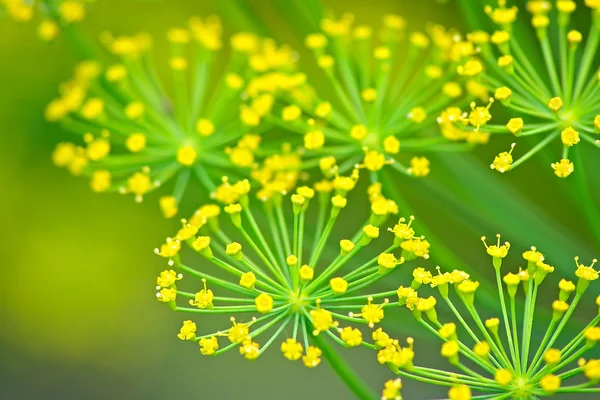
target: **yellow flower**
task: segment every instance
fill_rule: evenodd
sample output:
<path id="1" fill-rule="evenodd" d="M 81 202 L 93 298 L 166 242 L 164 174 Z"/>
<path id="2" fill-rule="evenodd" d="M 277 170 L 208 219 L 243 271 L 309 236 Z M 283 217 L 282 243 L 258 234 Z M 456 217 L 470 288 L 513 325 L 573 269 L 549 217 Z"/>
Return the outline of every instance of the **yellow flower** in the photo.
<path id="1" fill-rule="evenodd" d="M 328 69 L 332 67 L 334 65 L 335 61 L 333 57 L 329 55 L 323 55 L 319 57 L 317 61 L 320 68 L 324 69 Z"/>
<path id="2" fill-rule="evenodd" d="M 97 138 L 89 141 L 86 148 L 86 155 L 88 159 L 94 161 L 98 161 L 104 158 L 109 154 L 110 150 L 110 145 L 109 141 L 105 138 Z"/>
<path id="3" fill-rule="evenodd" d="M 146 146 L 147 140 L 145 135 L 141 133 L 132 133 L 127 139 L 125 143 L 126 147 L 130 152 L 135 153 L 142 151 Z"/>
<path id="4" fill-rule="evenodd" d="M 490 346 L 487 342 L 483 341 L 476 344 L 473 349 L 474 353 L 478 355 L 480 357 L 484 359 L 486 359 L 488 356 L 490 352 Z"/>
<path id="5" fill-rule="evenodd" d="M 187 69 L 188 65 L 188 64 L 187 60 L 183 57 L 171 57 L 169 60 L 169 65 L 173 71 L 183 71 Z"/>
<path id="6" fill-rule="evenodd" d="M 548 349 L 544 354 L 544 359 L 545 363 L 552 366 L 558 364 L 558 363 L 561 359 L 561 351 L 558 349 Z"/>
<path id="7" fill-rule="evenodd" d="M 378 265 L 386 269 L 392 269 L 396 267 L 400 263 L 392 253 L 381 253 L 378 257 L 377 259 Z"/>
<path id="8" fill-rule="evenodd" d="M 387 153 L 391 154 L 395 154 L 399 153 L 400 149 L 400 142 L 396 137 L 392 136 L 388 136 L 384 139 L 383 143 L 384 151 Z"/>
<path id="9" fill-rule="evenodd" d="M 556 163 L 552 163 L 551 166 L 557 176 L 563 178 L 568 177 L 574 170 L 574 166 L 572 162 L 570 160 L 566 159 L 561 159 L 560 161 Z"/>
<path id="10" fill-rule="evenodd" d="M 552 393 L 556 392 L 560 387 L 561 383 L 561 381 L 560 377 L 552 374 L 548 374 L 543 377 L 542 378 L 539 382 L 542 389 L 547 392 Z"/>
<path id="11" fill-rule="evenodd" d="M 432 281 L 433 277 L 431 273 L 423 268 L 421 267 L 420 267 L 413 270 L 413 279 L 420 284 L 428 284 Z"/>
<path id="12" fill-rule="evenodd" d="M 320 349 L 313 346 L 308 346 L 310 347 L 307 347 L 305 355 L 301 358 L 305 366 L 309 368 L 313 368 L 319 365 L 321 361 L 320 357 L 322 353 Z"/>
<path id="13" fill-rule="evenodd" d="M 249 333 L 249 328 L 252 323 L 238 323 L 232 316 L 231 321 L 233 326 L 230 328 L 227 336 L 229 341 L 232 343 L 241 343 L 248 339 Z"/>
<path id="14" fill-rule="evenodd" d="M 562 107 L 563 103 L 562 99 L 559 97 L 553 97 L 548 103 L 548 108 L 553 111 L 555 112 L 559 111 Z"/>
<path id="15" fill-rule="evenodd" d="M 145 111 L 145 109 L 144 105 L 140 102 L 131 102 L 126 106 L 124 111 L 126 115 L 129 119 L 137 119 L 142 117 Z"/>
<path id="16" fill-rule="evenodd" d="M 441 351 L 441 355 L 446 358 L 451 358 L 457 356 L 459 352 L 459 345 L 457 341 L 455 340 L 451 340 L 446 342 L 442 345 Z"/>
<path id="17" fill-rule="evenodd" d="M 106 170 L 97 170 L 93 172 L 90 182 L 90 186 L 93 191 L 98 193 L 107 191 L 110 187 L 111 183 L 111 173 Z"/>
<path id="18" fill-rule="evenodd" d="M 418 177 L 422 177 L 427 176 L 430 172 L 430 162 L 427 158 L 423 157 L 413 157 L 410 161 L 411 166 L 408 170 L 411 175 Z"/>
<path id="19" fill-rule="evenodd" d="M 325 35 L 318 33 L 314 33 L 316 34 L 311 34 L 306 37 L 305 42 L 306 47 L 310 49 L 319 49 L 324 48 L 327 44 L 327 39 Z"/>
<path id="20" fill-rule="evenodd" d="M 431 296 L 427 298 L 422 298 L 417 305 L 417 310 L 419 311 L 426 312 L 432 310 L 435 306 L 437 302 L 435 298 L 436 297 Z"/>
<path id="21" fill-rule="evenodd" d="M 508 386 L 512 381 L 513 377 L 510 371 L 509 371 L 505 369 L 497 369 L 494 375 L 494 379 L 502 386 Z"/>
<path id="22" fill-rule="evenodd" d="M 344 279 L 340 277 L 337 277 L 330 280 L 330 286 L 333 292 L 337 294 L 341 294 L 345 293 L 348 287 L 348 282 L 344 280 Z"/>
<path id="23" fill-rule="evenodd" d="M 382 330 L 382 328 L 379 328 L 372 333 L 372 338 L 375 342 L 376 346 L 382 348 L 392 344 L 392 340 L 389 335 Z"/>
<path id="24" fill-rule="evenodd" d="M 537 248 L 532 246 L 530 250 L 523 253 L 523 258 L 528 261 L 532 263 L 536 264 L 539 262 L 544 261 L 544 257 L 543 254 L 537 251 Z"/>
<path id="25" fill-rule="evenodd" d="M 509 170 L 513 162 L 512 152 L 516 144 L 514 142 L 508 152 L 503 152 L 496 156 L 493 162 L 490 166 L 491 169 L 494 169 L 502 173 L 503 173 Z"/>
<path id="26" fill-rule="evenodd" d="M 248 339 L 241 343 L 239 350 L 241 355 L 243 355 L 246 359 L 250 360 L 254 360 L 255 359 L 260 355 L 259 348 L 260 347 L 258 343 L 254 342 L 253 343 L 251 339 Z"/>
<path id="27" fill-rule="evenodd" d="M 322 118 L 326 118 L 331 114 L 332 108 L 331 104 L 328 102 L 323 102 L 318 104 L 315 110 L 315 114 L 319 117 Z"/>
<path id="28" fill-rule="evenodd" d="M 202 118 L 197 121 L 196 125 L 196 129 L 199 134 L 204 137 L 212 135 L 215 131 L 215 129 L 214 125 L 211 120 L 204 118 Z"/>
<path id="29" fill-rule="evenodd" d="M 99 98 L 89 98 L 83 105 L 81 109 L 81 113 L 83 117 L 89 120 L 92 120 L 98 117 L 103 113 L 104 109 L 104 101 Z"/>
<path id="30" fill-rule="evenodd" d="M 363 228 L 363 234 L 367 237 L 371 239 L 374 239 L 378 237 L 379 235 L 379 228 L 372 225 L 368 225 Z"/>
<path id="31" fill-rule="evenodd" d="M 173 285 L 177 280 L 181 279 L 181 275 L 180 277 L 174 270 L 165 270 L 160 273 L 159 277 L 157 277 L 157 284 L 158 286 L 163 288 L 167 288 Z"/>
<path id="32" fill-rule="evenodd" d="M 313 279 L 314 277 L 314 269 L 307 265 L 303 265 L 299 270 L 299 275 L 301 280 L 304 281 L 309 281 Z"/>
<path id="33" fill-rule="evenodd" d="M 294 361 L 299 359 L 302 357 L 303 349 L 302 345 L 294 339 L 289 338 L 281 344 L 281 351 L 286 359 Z"/>
<path id="34" fill-rule="evenodd" d="M 508 100 L 512 94 L 512 91 L 507 87 L 503 87 L 496 89 L 494 97 L 498 100 L 505 101 L 503 100 Z"/>
<path id="35" fill-rule="evenodd" d="M 204 236 L 200 236 L 193 242 L 192 246 L 195 250 L 199 252 L 209 248 L 210 244 L 210 237 Z"/>
<path id="36" fill-rule="evenodd" d="M 218 339 L 214 336 L 207 338 L 203 338 L 199 340 L 200 351 L 202 355 L 214 355 L 218 349 L 219 348 Z"/>
<path id="37" fill-rule="evenodd" d="M 571 127 L 568 127 L 561 132 L 561 137 L 562 143 L 566 146 L 572 146 L 580 142 L 579 133 Z"/>
<path id="38" fill-rule="evenodd" d="M 592 264 L 589 267 L 579 263 L 579 257 L 575 257 L 575 262 L 577 266 L 577 270 L 575 271 L 575 275 L 580 279 L 588 281 L 595 281 L 598 277 L 598 271 L 594 270 L 594 265 L 598 261 L 595 259 L 592 260 Z"/>
<path id="39" fill-rule="evenodd" d="M 451 339 L 455 337 L 456 333 L 456 325 L 453 323 L 446 323 L 442 325 L 442 326 L 438 331 L 438 332 L 442 338 L 447 339 Z"/>
<path id="40" fill-rule="evenodd" d="M 53 21 L 49 19 L 45 19 L 37 26 L 37 34 L 40 39 L 44 41 L 49 42 L 55 39 L 59 33 L 60 30 L 58 25 Z"/>
<path id="41" fill-rule="evenodd" d="M 495 245 L 488 246 L 486 242 L 486 238 L 484 237 L 481 238 L 486 248 L 487 253 L 491 256 L 495 258 L 505 258 L 507 255 L 510 247 L 510 243 L 506 241 L 504 245 L 500 245 L 500 236 L 498 233 L 497 238 L 497 244 Z"/>
<path id="42" fill-rule="evenodd" d="M 424 108 L 422 107 L 416 107 L 411 110 L 407 116 L 408 118 L 417 123 L 420 123 L 424 121 L 427 116 L 427 115 Z"/>
<path id="43" fill-rule="evenodd" d="M 128 179 L 127 184 L 129 191 L 133 193 L 141 200 L 141 196 L 149 191 L 154 187 L 147 172 L 143 171 L 141 172 L 136 172 Z"/>
<path id="44" fill-rule="evenodd" d="M 212 291 L 208 288 L 207 290 L 206 279 L 202 279 L 204 285 L 203 289 L 196 293 L 194 299 L 189 301 L 190 305 L 196 306 L 200 309 L 213 308 L 213 300 L 214 296 Z"/>
<path id="45" fill-rule="evenodd" d="M 83 4 L 77 1 L 66 0 L 61 2 L 58 8 L 58 12 L 62 21 L 68 23 L 81 22 L 85 17 L 85 9 Z"/>
<path id="46" fill-rule="evenodd" d="M 163 257 L 168 258 L 175 256 L 179 251 L 181 245 L 179 240 L 174 240 L 170 238 L 167 238 L 166 242 L 162 245 L 159 251 L 156 251 L 159 255 Z"/>
<path id="47" fill-rule="evenodd" d="M 317 130 L 313 130 L 306 133 L 304 137 L 304 147 L 309 150 L 319 149 L 324 146 L 325 140 L 325 136 L 321 131 Z"/>
<path id="48" fill-rule="evenodd" d="M 450 400 L 471 400 L 472 397 L 471 390 L 467 385 L 462 384 L 458 384 L 451 387 L 448 393 L 448 396 Z"/>
<path id="49" fill-rule="evenodd" d="M 361 93 L 362 100 L 368 103 L 375 101 L 377 94 L 376 90 L 373 88 L 365 88 Z"/>
<path id="50" fill-rule="evenodd" d="M 382 400 L 396 400 L 401 399 L 400 392 L 402 388 L 402 383 L 399 377 L 396 379 L 387 381 L 384 385 L 384 388 L 382 392 Z"/>
<path id="51" fill-rule="evenodd" d="M 475 281 L 465 280 L 459 284 L 457 289 L 461 292 L 464 293 L 474 293 L 477 289 L 479 286 L 479 282 Z"/>
<path id="52" fill-rule="evenodd" d="M 177 160 L 181 165 L 185 166 L 189 166 L 193 165 L 197 157 L 197 153 L 193 146 L 183 146 L 178 149 L 177 156 Z"/>
<path id="53" fill-rule="evenodd" d="M 197 329 L 196 325 L 193 321 L 189 320 L 185 320 L 187 321 L 184 321 L 179 333 L 177 335 L 179 339 L 184 340 L 194 340 L 196 336 L 195 334 Z"/>
<path id="54" fill-rule="evenodd" d="M 384 305 L 380 305 L 373 304 L 373 298 L 369 296 L 368 300 L 368 304 L 361 308 L 361 313 L 359 314 L 350 313 L 351 316 L 361 316 L 368 324 L 372 328 L 376 324 L 380 322 L 384 319 L 384 315 L 383 306 L 389 302 L 386 298 L 384 301 Z"/>
<path id="55" fill-rule="evenodd" d="M 261 293 L 260 295 L 256 297 L 255 302 L 256 307 L 258 312 L 262 313 L 266 313 L 271 311 L 273 308 L 273 298 L 269 295 L 265 293 Z"/>
<path id="56" fill-rule="evenodd" d="M 588 343 L 593 344 L 597 343 L 600 339 L 600 327 L 594 326 L 595 327 L 590 327 L 584 330 L 584 336 L 586 339 Z"/>
<path id="57" fill-rule="evenodd" d="M 121 64 L 116 64 L 110 66 L 106 69 L 105 76 L 108 81 L 113 83 L 118 82 L 122 80 L 127 76 L 128 72 L 127 68 Z"/>
<path id="58" fill-rule="evenodd" d="M 370 171 L 375 172 L 381 170 L 386 163 L 385 156 L 377 151 L 368 151 L 365 155 L 363 163 L 366 168 Z"/>
<path id="59" fill-rule="evenodd" d="M 177 296 L 177 292 L 176 289 L 172 288 L 162 288 L 157 294 L 157 299 L 162 302 L 168 302 L 175 301 Z"/>
<path id="60" fill-rule="evenodd" d="M 319 307 L 318 309 L 312 310 L 309 313 L 313 323 L 315 330 L 315 334 L 318 334 L 320 332 L 326 331 L 333 327 L 337 325 L 333 320 L 332 314 L 328 311 Z"/>
<path id="61" fill-rule="evenodd" d="M 340 330 L 340 336 L 343 342 L 349 347 L 354 347 L 359 346 L 362 342 L 362 335 L 361 331 L 355 328 L 350 327 L 346 327 Z"/>

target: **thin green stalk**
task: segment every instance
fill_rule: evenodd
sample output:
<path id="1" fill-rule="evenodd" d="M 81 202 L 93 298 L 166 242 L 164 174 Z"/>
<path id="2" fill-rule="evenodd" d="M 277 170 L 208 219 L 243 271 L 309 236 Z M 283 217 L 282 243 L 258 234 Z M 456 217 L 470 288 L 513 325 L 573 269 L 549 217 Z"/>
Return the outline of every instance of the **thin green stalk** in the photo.
<path id="1" fill-rule="evenodd" d="M 502 344 L 498 339 L 498 346 L 495 339 L 490 336 L 479 315 L 476 309 L 473 305 L 464 304 L 469 312 L 490 346 L 494 354 L 504 365 L 504 367 L 514 373 L 514 368 L 511 364 L 503 348 L 501 350 Z"/>
<path id="2" fill-rule="evenodd" d="M 320 335 L 317 335 L 310 338 L 313 343 L 322 351 L 323 357 L 327 360 L 334 371 L 338 376 L 354 394 L 358 399 L 365 400 L 377 400 L 381 397 L 371 389 L 362 379 L 358 374 L 348 367 L 348 363 L 340 357 L 337 351 Z"/>
<path id="3" fill-rule="evenodd" d="M 337 216 L 332 218 L 330 217 L 320 238 L 318 244 L 315 249 L 310 260 L 309 264 L 312 268 L 316 269 L 316 264 L 320 258 L 321 254 L 324 249 L 332 229 L 335 223 Z"/>
<path id="4" fill-rule="evenodd" d="M 530 277 L 529 285 L 529 289 L 530 295 L 528 299 L 530 301 L 526 305 L 526 317 L 524 320 L 523 334 L 522 351 L 521 367 L 522 371 L 526 371 L 529 364 L 529 350 L 535 310 L 535 306 L 538 288 L 538 285 L 532 277 Z"/>
<path id="5" fill-rule="evenodd" d="M 510 327 L 506 305 L 504 295 L 504 291 L 502 286 L 502 282 L 500 274 L 500 268 L 496 268 L 496 278 L 501 308 L 502 310 L 505 328 L 512 360 L 516 368 L 517 375 L 520 375 L 520 368 L 517 357 L 516 358 L 515 348 Z M 498 340 L 502 348 L 503 349 L 502 342 Z"/>
<path id="6" fill-rule="evenodd" d="M 540 40 L 544 60 L 551 79 L 551 83 L 554 90 L 557 96 L 561 96 L 561 87 L 559 81 L 558 75 L 554 61 L 553 57 L 552 50 L 549 40 L 546 35 L 544 38 Z"/>
<path id="7" fill-rule="evenodd" d="M 590 67 L 595 58 L 595 54 L 598 48 L 598 44 L 600 40 L 600 32 L 594 23 L 591 23 L 590 32 L 582 58 L 579 64 L 579 69 L 577 72 L 577 78 L 573 98 L 577 99 L 583 87 L 585 80 L 588 75 Z"/>

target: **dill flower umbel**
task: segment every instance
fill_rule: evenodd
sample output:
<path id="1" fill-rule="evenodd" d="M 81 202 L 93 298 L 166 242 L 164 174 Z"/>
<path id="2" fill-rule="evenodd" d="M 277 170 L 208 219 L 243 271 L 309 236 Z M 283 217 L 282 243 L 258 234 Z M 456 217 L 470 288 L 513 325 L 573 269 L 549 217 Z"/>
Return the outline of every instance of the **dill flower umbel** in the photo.
<path id="1" fill-rule="evenodd" d="M 159 199 L 161 207 L 166 217 L 175 216 L 180 201 L 194 175 L 207 190 L 213 190 L 223 174 L 243 178 L 256 166 L 255 157 L 263 128 L 258 126 L 259 115 L 268 109 L 269 99 L 264 98 L 260 104 L 248 108 L 241 100 L 247 79 L 255 73 L 289 68 L 294 62 L 293 54 L 288 47 L 278 47 L 271 39 L 262 39 L 251 33 L 235 33 L 230 39 L 231 52 L 226 67 L 218 67 L 223 51 L 222 27 L 217 17 L 202 19 L 195 17 L 190 20 L 187 28 L 172 28 L 167 34 L 171 56 L 164 61 L 171 70 L 172 93 L 166 92 L 151 55 L 152 39 L 148 34 L 114 37 L 107 33 L 100 38 L 115 60 L 113 64 L 104 65 L 92 60 L 84 61 L 77 66 L 73 77 L 59 87 L 60 96 L 50 102 L 46 109 L 46 119 L 58 122 L 67 130 L 82 137 L 79 143 L 59 143 L 53 155 L 55 164 L 68 168 L 71 174 L 89 176 L 94 192 L 115 191 L 133 194 L 138 201 L 147 193 L 168 182 L 172 182 L 172 194 Z M 261 180 L 271 181 L 276 171 L 269 165 L 288 165 L 288 158 L 285 154 L 274 160 L 268 158 L 259 173 Z"/>
<path id="2" fill-rule="evenodd" d="M 398 340 L 379 351 L 378 359 L 401 376 L 426 382 L 450 387 L 448 398 L 453 399 L 487 398 L 502 399 L 510 398 L 523 399 L 549 397 L 556 393 L 599 393 L 600 361 L 585 358 L 600 339 L 600 313 L 595 312 L 595 316 L 579 333 L 565 333 L 566 324 L 573 325 L 572 317 L 591 283 L 599 278 L 599 273 L 594 269 L 595 259 L 589 266 L 581 264 L 576 256 L 575 282 L 565 279 L 560 280 L 545 333 L 533 338 L 537 299 L 540 290 L 549 291 L 547 278 L 555 270 L 535 247 L 523 254 L 528 268 L 501 275 L 502 263 L 510 248 L 509 243 L 501 244 L 499 234 L 497 244 L 485 247 L 492 258 L 496 276 L 501 315 L 484 320 L 477 309 L 476 294 L 480 284 L 463 271 L 441 272 L 439 267 L 435 275 L 418 268 L 414 273 L 415 279 L 410 287 L 398 293 L 401 303 L 410 309 L 419 323 L 442 341 L 441 354 L 452 367 L 448 370 L 433 369 L 415 365 L 412 361 L 413 339 L 408 339 L 409 347 L 401 347 Z M 452 323 L 439 320 L 435 309 L 437 301 L 446 305 L 456 319 Z M 517 296 L 522 289 L 525 298 L 522 316 L 517 313 Z M 437 296 L 423 297 L 426 283 L 437 290 Z M 410 363 L 397 355 L 409 348 L 411 353 Z M 456 295 L 463 307 L 452 300 Z M 600 296 L 594 303 L 600 304 Z"/>
<path id="3" fill-rule="evenodd" d="M 585 5 L 569 0 L 559 0 L 552 2 L 543 0 L 527 1 L 525 7 L 529 16 L 516 5 L 508 6 L 506 0 L 498 0 L 498 7 L 485 6 L 485 12 L 497 26 L 497 30 L 490 34 L 480 31 L 474 32 L 466 37 L 480 49 L 480 58 L 487 68 L 478 74 L 481 84 L 496 94 L 495 98 L 509 110 L 511 117 L 505 125 L 487 125 L 487 130 L 492 133 L 539 138 L 538 142 L 529 150 L 523 153 L 513 148 L 498 155 L 491 164 L 491 168 L 503 173 L 520 165 L 550 144 L 561 142 L 562 152 L 558 159 L 550 165 L 556 176 L 566 178 L 577 168 L 570 156 L 583 141 L 596 147 L 600 144 L 597 136 L 600 131 L 600 71 L 597 62 L 598 44 L 600 40 L 600 8 L 597 1 L 585 1 Z M 590 28 L 587 34 L 572 28 L 571 17 L 578 6 L 591 18 Z M 529 49 L 524 46 L 530 39 L 514 24 L 529 17 L 539 45 Z"/>
<path id="4" fill-rule="evenodd" d="M 356 25 L 352 14 L 344 14 L 341 19 L 326 17 L 320 23 L 321 31 L 307 36 L 304 43 L 313 53 L 317 63 L 329 83 L 329 87 L 313 84 L 311 79 L 298 75 L 265 74 L 257 77 L 249 84 L 257 90 L 249 91 L 251 97 L 275 92 L 277 101 L 266 119 L 298 134 L 303 140 L 303 167 L 319 167 L 327 175 L 338 169 L 342 174 L 358 165 L 375 174 L 387 165 L 402 173 L 416 177 L 426 176 L 430 171 L 430 161 L 424 156 L 404 157 L 404 153 L 459 150 L 470 146 L 453 142 L 464 141 L 471 143 L 486 142 L 487 134 L 480 132 L 466 134 L 455 129 L 442 128 L 442 135 L 437 134 L 438 115 L 451 104 L 460 104 L 476 84 L 466 76 L 457 74 L 457 68 L 463 59 L 474 52 L 474 46 L 460 37 L 457 33 L 438 25 L 430 25 L 426 32 L 405 32 L 405 19 L 396 15 L 386 15 L 378 32 L 368 25 Z M 448 115 L 450 122 L 455 117 Z"/>
<path id="5" fill-rule="evenodd" d="M 158 300 L 191 317 L 195 314 L 219 314 L 230 316 L 230 326 L 215 332 L 197 332 L 195 323 L 186 319 L 179 333 L 180 338 L 197 342 L 203 355 L 218 355 L 235 348 L 247 359 L 254 360 L 275 343 L 285 359 L 302 362 L 308 368 L 319 366 L 322 357 L 329 358 L 334 356 L 323 335 L 344 347 L 366 346 L 372 348 L 390 339 L 378 326 L 390 304 L 387 298 L 397 292 L 372 292 L 371 287 L 378 281 L 392 273 L 399 265 L 419 257 L 428 257 L 428 245 L 423 238 L 415 236 L 409 222 L 402 218 L 387 234 L 382 227 L 390 214 L 373 213 L 354 235 L 340 238 L 338 254 L 325 261 L 325 245 L 333 239 L 333 231 L 347 204 L 346 194 L 353 188 L 356 177 L 339 177 L 331 181 L 321 181 L 312 187 L 300 186 L 294 194 L 261 190 L 257 192 L 257 199 L 250 199 L 250 186 L 247 180 L 231 184 L 227 179 L 216 192 L 228 192 L 229 196 L 217 196 L 222 205 L 204 205 L 188 220 L 184 220 L 182 229 L 164 243 L 156 252 L 169 259 L 172 270 L 163 271 L 157 280 Z M 184 242 L 204 258 L 204 263 L 221 269 L 219 276 L 211 274 L 208 267 L 196 269 L 181 261 L 187 256 L 180 254 Z M 374 240 L 389 234 L 390 247 L 365 262 L 356 260 Z M 237 238 L 229 237 L 224 228 L 226 221 L 219 221 L 221 214 L 227 214 Z M 318 208 L 315 222 L 307 223 L 307 212 L 315 202 Z M 262 212 L 266 218 L 265 228 L 254 217 Z M 179 288 L 186 283 L 195 291 L 187 292 Z M 341 362 L 332 362 L 334 370 Z"/>
<path id="6" fill-rule="evenodd" d="M 71 24 L 80 22 L 85 19 L 87 6 L 96 0 L 63 0 L 50 2 L 44 1 L 22 0 L 0 0 L 0 10 L 5 10 L 11 19 L 18 22 L 27 22 L 32 20 L 36 12 L 43 17 L 37 28 L 37 34 L 40 40 L 48 42 L 54 40 L 58 35 L 62 29 L 69 29 Z"/>

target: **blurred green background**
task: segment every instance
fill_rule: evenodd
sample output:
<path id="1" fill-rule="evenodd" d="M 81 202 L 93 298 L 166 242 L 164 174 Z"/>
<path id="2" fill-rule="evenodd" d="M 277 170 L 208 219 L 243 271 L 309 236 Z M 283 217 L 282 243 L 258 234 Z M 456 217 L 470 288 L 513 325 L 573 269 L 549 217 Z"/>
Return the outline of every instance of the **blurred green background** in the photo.
<path id="1" fill-rule="evenodd" d="M 0 55 L 2 141 L 0 148 L 0 225 L 4 234 L 0 244 L 4 282 L 0 295 L 0 393 L 2 398 L 87 399 L 163 398 L 286 399 L 322 398 L 345 399 L 352 397 L 325 364 L 314 371 L 284 360 L 275 348 L 253 363 L 243 361 L 235 351 L 216 358 L 201 357 L 196 347 L 181 342 L 175 337 L 182 318 L 156 303 L 154 288 L 156 276 L 165 263 L 151 252 L 175 226 L 157 217 L 156 196 L 140 205 L 117 195 L 93 195 L 86 182 L 51 166 L 50 154 L 55 144 L 67 136 L 42 118 L 45 105 L 56 93 L 58 83 L 68 78 L 77 56 L 62 39 L 49 46 L 35 38 L 35 23 L 17 24 L 5 18 L 1 19 Z M 495 154 L 508 148 L 511 138 L 500 138 L 468 155 L 442 155 L 434 157 L 434 168 L 429 180 L 397 180 L 397 188 L 412 206 L 421 224 L 427 226 L 448 247 L 453 249 L 461 266 L 434 259 L 446 268 L 469 267 L 483 279 L 491 275 L 492 269 L 478 237 L 499 232 L 516 247 L 506 263 L 516 270 L 522 250 L 534 243 L 548 255 L 549 262 L 570 273 L 575 268 L 571 257 L 578 254 L 586 261 L 600 253 L 586 219 L 575 200 L 579 194 L 570 180 L 558 180 L 547 165 L 560 154 L 555 147 L 551 158 L 539 157 L 504 177 L 488 168 Z M 225 12 L 224 24 L 230 29 L 248 22 L 234 10 L 239 10 L 239 1 L 165 1 L 101 0 L 91 8 L 81 29 L 92 38 L 105 29 L 116 33 L 151 32 L 160 43 L 167 28 L 184 24 L 190 16 Z M 461 28 L 461 19 L 454 3 L 440 4 L 433 1 L 394 0 L 373 2 L 330 0 L 324 4 L 338 12 L 353 11 L 360 22 L 377 23 L 385 12 L 402 14 L 416 30 L 430 20 Z M 295 33 L 299 17 L 289 12 L 288 1 L 243 1 L 244 7 L 265 24 L 268 31 L 301 50 L 302 36 Z M 352 349 L 342 354 L 378 391 L 392 373 L 377 364 L 372 351 Z M 404 395 L 408 399 L 442 396 L 445 391 L 405 381 Z M 597 184 L 600 166 L 597 150 L 583 149 L 596 183 L 592 196 L 599 201 Z M 390 312 L 386 326 L 397 326 L 413 319 L 404 309 Z M 391 288 L 408 283 L 407 270 L 385 284 Z M 436 350 L 419 352 L 420 330 L 416 330 L 418 360 L 427 360 Z M 552 288 L 544 299 L 547 305 L 556 293 Z M 312 58 L 307 57 L 301 62 L 311 69 Z M 428 335 L 424 335 L 422 348 L 427 347 Z M 366 208 L 351 210 L 366 215 Z"/>

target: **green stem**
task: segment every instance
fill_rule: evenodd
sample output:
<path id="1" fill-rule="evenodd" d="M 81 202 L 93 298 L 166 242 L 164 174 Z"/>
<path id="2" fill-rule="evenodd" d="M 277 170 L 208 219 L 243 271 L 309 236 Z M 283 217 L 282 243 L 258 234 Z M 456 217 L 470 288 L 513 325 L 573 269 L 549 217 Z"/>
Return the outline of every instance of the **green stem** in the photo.
<path id="1" fill-rule="evenodd" d="M 579 203 L 587 217 L 591 229 L 596 239 L 597 243 L 600 243 L 600 224 L 597 223 L 600 221 L 600 207 L 594 199 L 589 182 L 586 175 L 587 172 L 584 167 L 583 160 L 581 156 L 581 147 L 572 152 L 571 153 L 571 159 L 577 169 L 574 174 L 573 178 L 574 189 L 576 190 L 571 191 L 575 200 Z"/>
<path id="2" fill-rule="evenodd" d="M 353 370 L 349 368 L 347 362 L 341 358 L 336 350 L 332 348 L 330 344 L 320 335 L 316 336 L 311 336 L 311 340 L 322 352 L 323 356 L 338 376 L 354 394 L 358 399 L 367 400 L 379 399 L 381 397 L 373 391 Z"/>

